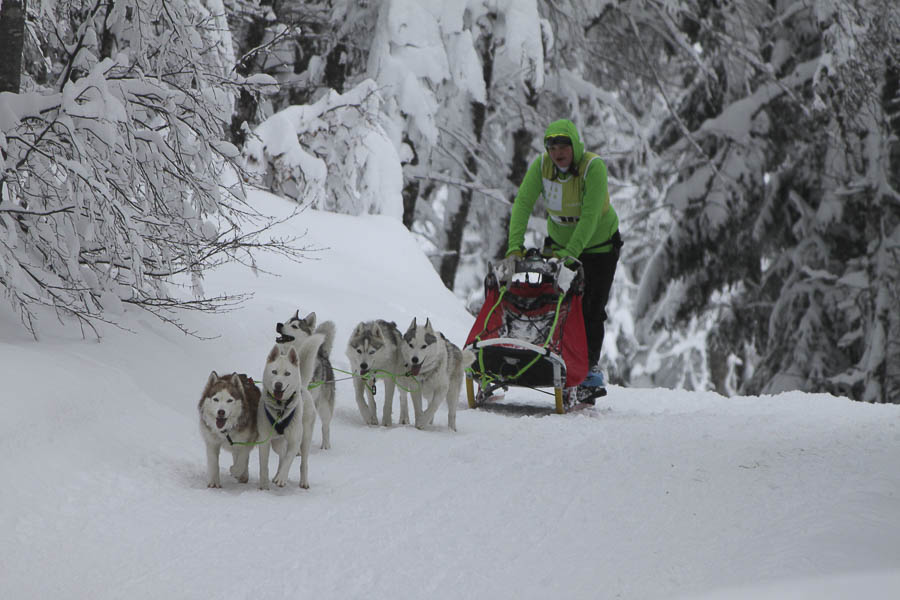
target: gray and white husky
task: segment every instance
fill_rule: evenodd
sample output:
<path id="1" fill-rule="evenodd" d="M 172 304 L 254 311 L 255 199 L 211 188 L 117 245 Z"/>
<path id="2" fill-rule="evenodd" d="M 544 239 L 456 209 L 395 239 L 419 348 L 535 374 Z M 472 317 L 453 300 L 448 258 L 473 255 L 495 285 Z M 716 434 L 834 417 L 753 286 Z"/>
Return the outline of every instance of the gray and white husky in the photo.
<path id="1" fill-rule="evenodd" d="M 417 324 L 415 317 L 403 337 L 402 352 L 408 373 L 413 379 L 410 385 L 410 392 L 415 413 L 415 426 L 420 429 L 432 422 L 435 413 L 442 401 L 446 401 L 448 409 L 448 425 L 451 430 L 456 430 L 456 409 L 464 375 L 464 369 L 475 361 L 475 354 L 468 350 L 462 351 L 439 332 L 433 329 L 429 318 L 424 326 Z M 427 409 L 423 410 L 422 403 L 423 396 L 430 400 Z"/>
<path id="2" fill-rule="evenodd" d="M 248 481 L 248 465 L 250 452 L 258 437 L 257 426 L 257 419 L 260 391 L 247 375 L 234 373 L 221 377 L 213 370 L 209 376 L 198 405 L 200 431 L 206 445 L 207 465 L 207 485 L 211 488 L 220 488 L 219 458 L 220 450 L 223 446 L 233 454 L 233 462 L 230 472 L 241 484 Z"/>
<path id="3" fill-rule="evenodd" d="M 307 387 L 314 371 L 316 356 L 325 336 L 321 334 L 314 334 L 301 344 L 299 350 L 292 347 L 282 354 L 278 345 L 273 346 L 266 359 L 263 377 L 264 394 L 258 408 L 259 452 L 259 489 L 269 489 L 268 465 L 270 446 L 279 456 L 278 470 L 272 480 L 279 488 L 286 485 L 291 464 L 299 449 L 301 461 L 300 488 L 308 488 L 309 450 L 316 416 L 314 402 Z"/>
<path id="4" fill-rule="evenodd" d="M 299 318 L 299 311 L 296 311 L 294 316 L 284 323 L 277 323 L 276 331 L 280 336 L 275 340 L 284 354 L 291 346 L 299 351 L 300 344 L 315 333 L 322 333 L 325 338 L 317 354 L 315 369 L 312 377 L 313 385 L 311 391 L 317 413 L 321 421 L 322 449 L 330 449 L 330 427 L 335 407 L 335 383 L 334 373 L 330 360 L 330 355 L 335 335 L 335 324 L 331 321 L 324 321 L 316 327 L 316 313 L 312 312 L 304 318 Z"/>
<path id="5" fill-rule="evenodd" d="M 377 389 L 376 379 L 381 379 L 384 386 L 384 395 L 382 424 L 389 427 L 392 423 L 392 405 L 395 388 L 397 388 L 400 401 L 399 424 L 409 424 L 409 419 L 406 387 L 409 383 L 402 377 L 406 370 L 401 350 L 402 340 L 400 332 L 395 323 L 379 319 L 374 321 L 360 322 L 351 334 L 346 351 L 354 377 L 353 378 L 356 400 L 360 414 L 364 422 L 371 425 L 378 425 L 377 408 L 375 400 Z"/>

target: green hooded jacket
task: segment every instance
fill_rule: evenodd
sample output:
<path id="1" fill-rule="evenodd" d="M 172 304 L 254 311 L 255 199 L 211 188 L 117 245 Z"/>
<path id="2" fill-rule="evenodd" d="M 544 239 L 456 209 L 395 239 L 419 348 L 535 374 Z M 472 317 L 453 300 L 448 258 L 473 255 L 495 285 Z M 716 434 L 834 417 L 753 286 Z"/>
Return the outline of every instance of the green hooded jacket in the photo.
<path id="1" fill-rule="evenodd" d="M 595 154 L 586 151 L 575 126 L 571 121 L 563 119 L 553 122 L 547 127 L 544 137 L 567 136 L 572 142 L 574 162 L 578 175 L 560 172 L 546 151 L 533 160 L 520 186 L 512 208 L 508 237 L 507 255 L 523 247 L 528 221 L 538 197 L 543 195 L 548 213 L 547 226 L 555 254 L 562 257 L 569 256 L 577 257 L 584 253 L 606 253 L 612 250 L 611 238 L 618 229 L 618 217 L 609 200 L 606 164 Z"/>

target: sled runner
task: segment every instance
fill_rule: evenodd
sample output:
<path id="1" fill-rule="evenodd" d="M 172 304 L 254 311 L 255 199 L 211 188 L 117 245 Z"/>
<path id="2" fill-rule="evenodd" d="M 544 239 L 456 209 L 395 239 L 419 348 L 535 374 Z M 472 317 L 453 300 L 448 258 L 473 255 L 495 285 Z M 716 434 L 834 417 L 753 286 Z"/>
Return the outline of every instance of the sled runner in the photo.
<path id="1" fill-rule="evenodd" d="M 553 388 L 556 412 L 562 414 L 577 408 L 575 389 L 588 373 L 586 338 L 582 310 L 584 286 L 583 271 L 579 264 L 567 290 L 564 282 L 562 262 L 545 259 L 537 249 L 530 249 L 523 259 L 516 261 L 512 274 L 500 273 L 490 265 L 485 280 L 485 299 L 464 346 L 476 353 L 476 361 L 466 373 L 466 390 L 470 408 L 478 408 L 496 399 L 492 396 L 498 389 L 513 386 L 534 388 Z M 501 280 L 509 280 L 505 286 Z"/>

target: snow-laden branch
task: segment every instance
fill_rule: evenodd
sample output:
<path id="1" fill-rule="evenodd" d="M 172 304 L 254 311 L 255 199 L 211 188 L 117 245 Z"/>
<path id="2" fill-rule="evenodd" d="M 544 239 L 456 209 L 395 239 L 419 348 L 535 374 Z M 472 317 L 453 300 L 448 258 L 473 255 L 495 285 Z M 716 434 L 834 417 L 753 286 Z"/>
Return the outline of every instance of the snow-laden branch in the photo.
<path id="1" fill-rule="evenodd" d="M 297 260 L 303 254 L 293 240 L 265 239 L 276 221 L 256 216 L 244 202 L 243 174 L 236 147 L 223 140 L 237 90 L 269 86 L 271 78 L 225 78 L 231 66 L 220 19 L 189 0 L 133 0 L 121 3 L 91 3 L 81 22 L 71 24 L 52 11 L 70 8 L 53 4 L 43 16 L 58 39 L 42 39 L 47 53 L 60 57 L 56 88 L 41 88 L 26 94 L 0 94 L 0 269 L 0 288 L 34 336 L 47 309 L 76 319 L 96 335 L 95 323 L 115 323 L 126 306 L 138 306 L 186 332 L 177 315 L 180 309 L 215 311 L 231 307 L 241 296 L 206 297 L 202 285 L 204 272 L 229 260 L 255 265 L 254 253 L 276 251 Z M 194 297 L 185 297 L 179 290 L 187 285 Z"/>

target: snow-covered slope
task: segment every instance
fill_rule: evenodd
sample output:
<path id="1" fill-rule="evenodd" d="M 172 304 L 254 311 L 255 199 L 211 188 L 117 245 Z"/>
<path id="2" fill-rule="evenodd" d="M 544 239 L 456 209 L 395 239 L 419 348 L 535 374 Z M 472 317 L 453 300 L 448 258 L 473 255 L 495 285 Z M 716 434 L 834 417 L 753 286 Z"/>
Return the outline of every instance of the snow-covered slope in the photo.
<path id="1" fill-rule="evenodd" d="M 592 413 L 519 418 L 466 409 L 458 417 L 458 433 L 448 432 L 443 409 L 431 429 L 367 427 L 360 422 L 349 381 L 339 381 L 331 450 L 311 452 L 309 491 L 297 488 L 299 464 L 294 463 L 290 487 L 263 492 L 256 489 L 256 454 L 251 459 L 251 484 L 238 485 L 223 471 L 223 490 L 206 489 L 204 447 L 197 429 L 196 404 L 209 371 L 242 371 L 258 377 L 274 337 L 274 325 L 299 309 L 336 322 L 338 332 L 332 361 L 344 370 L 346 337 L 358 321 L 386 317 L 405 329 L 412 317 L 427 317 L 453 341 L 462 342 L 473 320 L 448 290 L 398 221 L 382 217 L 352 217 L 308 211 L 281 231 L 307 233 L 305 241 L 321 249 L 300 265 L 264 256 L 258 277 L 232 265 L 205 281 L 207 293 L 254 291 L 255 296 L 239 311 L 217 315 L 187 315 L 188 323 L 213 339 L 200 342 L 139 314 L 127 313 L 125 324 L 137 333 L 106 329 L 103 342 L 83 341 L 73 329 L 45 330 L 41 343 L 31 340 L 5 308 L 0 309 L 0 361 L 4 377 L 0 408 L 0 525 L 0 597 L 7 598 L 423 598 L 793 598 L 900 597 L 900 407 L 859 404 L 831 396 L 790 393 L 774 397 L 729 399 L 710 393 L 614 388 Z M 258 193 L 253 200 L 265 213 L 285 214 L 291 207 L 277 198 Z M 547 403 L 541 393 L 512 389 L 509 401 Z"/>

